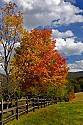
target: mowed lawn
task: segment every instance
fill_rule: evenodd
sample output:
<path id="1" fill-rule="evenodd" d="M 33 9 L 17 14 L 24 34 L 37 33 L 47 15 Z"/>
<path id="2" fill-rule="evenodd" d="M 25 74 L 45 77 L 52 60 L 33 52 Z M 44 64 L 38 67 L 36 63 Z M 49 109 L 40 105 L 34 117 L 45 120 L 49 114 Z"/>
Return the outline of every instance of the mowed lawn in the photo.
<path id="1" fill-rule="evenodd" d="M 31 112 L 26 115 L 24 115 L 20 116 L 18 121 L 16 120 L 14 120 L 6 124 L 7 125 L 83 125 L 83 102 L 61 102 L 63 103 L 54 104 L 56 105 L 51 105 L 47 107 L 34 111 L 36 112 Z"/>

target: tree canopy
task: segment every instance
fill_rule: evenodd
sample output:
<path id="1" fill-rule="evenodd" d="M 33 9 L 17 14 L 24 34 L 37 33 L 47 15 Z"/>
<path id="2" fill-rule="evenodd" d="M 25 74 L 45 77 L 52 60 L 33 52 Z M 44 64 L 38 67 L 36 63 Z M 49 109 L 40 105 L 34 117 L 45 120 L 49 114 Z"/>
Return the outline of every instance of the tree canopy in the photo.
<path id="1" fill-rule="evenodd" d="M 55 46 L 56 40 L 52 39 L 52 31 L 44 29 L 41 31 L 37 29 L 35 29 L 30 32 L 27 32 L 25 33 L 20 45 L 21 46 L 17 48 L 12 62 L 13 67 L 14 67 L 12 72 L 14 73 L 13 76 L 20 81 L 20 85 L 24 91 L 28 91 L 29 89 L 33 90 L 36 86 L 39 90 L 40 91 L 45 91 L 46 87 L 49 86 L 61 86 L 65 84 L 66 83 L 66 79 L 65 79 L 67 75 L 69 69 L 66 64 L 66 59 L 57 51 Z"/>

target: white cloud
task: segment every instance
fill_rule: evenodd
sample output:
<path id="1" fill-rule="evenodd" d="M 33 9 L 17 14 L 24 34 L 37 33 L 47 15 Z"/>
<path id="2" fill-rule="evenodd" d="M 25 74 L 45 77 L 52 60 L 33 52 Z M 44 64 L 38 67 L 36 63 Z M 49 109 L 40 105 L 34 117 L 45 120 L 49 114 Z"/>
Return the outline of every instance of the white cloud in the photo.
<path id="1" fill-rule="evenodd" d="M 58 5 L 60 2 L 60 0 L 45 0 L 47 4 L 52 5 L 50 4 L 54 4 Z"/>
<path id="2" fill-rule="evenodd" d="M 54 4 L 56 3 L 47 4 L 50 2 L 45 2 L 44 0 L 40 0 L 42 1 L 40 2 L 37 0 L 36 0 L 36 4 L 32 4 L 34 5 L 32 10 L 28 12 L 26 12 L 25 19 L 27 19 L 27 23 L 25 20 L 25 23 L 28 24 L 28 23 L 33 26 L 36 27 L 37 25 L 41 25 L 45 26 L 46 25 L 50 25 L 51 21 L 55 19 L 59 19 L 56 23 L 55 21 L 56 26 L 57 24 L 61 25 L 63 24 L 66 25 L 72 23 L 79 22 L 83 22 L 83 17 L 82 15 L 78 15 L 80 14 L 78 13 L 82 11 L 78 8 L 74 6 L 69 3 L 59 2 L 61 3 L 59 5 Z"/>
<path id="3" fill-rule="evenodd" d="M 52 30 L 53 34 L 53 38 L 55 38 L 57 42 L 56 41 L 56 46 L 57 50 L 61 53 L 63 53 L 68 56 L 73 55 L 81 55 L 81 54 L 83 51 L 83 43 L 78 41 L 75 41 L 75 37 L 74 33 L 70 30 L 68 30 L 65 32 L 61 32 L 56 29 L 55 31 L 54 29 Z"/>
<path id="4" fill-rule="evenodd" d="M 64 25 L 77 22 L 83 22 L 83 16 L 78 14 L 83 11 L 81 10 L 77 7 L 76 7 L 69 2 L 65 2 L 62 0 L 9 0 L 15 2 L 16 2 L 18 6 L 19 10 L 20 8 L 22 12 L 23 10 L 24 15 L 25 25 L 27 28 L 28 29 L 37 27 L 38 25 L 47 26 L 45 25 L 50 25 L 52 20 L 59 19 L 58 21 L 53 24 L 55 25 L 60 24 L 58 25 L 64 24 Z M 7 3 L 7 0 L 3 0 L 6 1 Z"/>
<path id="5" fill-rule="evenodd" d="M 74 35 L 72 31 L 70 30 L 65 31 L 67 32 L 59 32 L 58 30 L 54 30 L 54 28 L 52 31 L 54 39 L 55 38 L 62 38 L 73 37 Z"/>
<path id="6" fill-rule="evenodd" d="M 61 38 L 58 38 L 56 39 L 57 43 L 56 41 L 56 46 L 59 52 L 62 53 L 66 54 L 67 56 L 74 55 L 81 55 L 81 54 L 83 51 L 83 43 L 81 42 L 77 42 L 79 41 L 75 42 L 74 38 L 66 38 L 66 40 L 65 40 Z"/>
<path id="7" fill-rule="evenodd" d="M 70 68 L 70 72 L 72 72 L 83 71 L 83 60 L 79 60 L 81 61 L 74 61 L 76 62 L 72 64 L 68 64 L 68 65 Z"/>
<path id="8" fill-rule="evenodd" d="M 5 2 L 9 2 L 13 0 L 4 0 Z"/>
<path id="9" fill-rule="evenodd" d="M 26 9 L 31 10 L 33 9 L 33 4 L 34 4 L 33 0 L 32 1 L 30 0 L 18 0 L 19 6 L 22 6 L 25 12 Z"/>

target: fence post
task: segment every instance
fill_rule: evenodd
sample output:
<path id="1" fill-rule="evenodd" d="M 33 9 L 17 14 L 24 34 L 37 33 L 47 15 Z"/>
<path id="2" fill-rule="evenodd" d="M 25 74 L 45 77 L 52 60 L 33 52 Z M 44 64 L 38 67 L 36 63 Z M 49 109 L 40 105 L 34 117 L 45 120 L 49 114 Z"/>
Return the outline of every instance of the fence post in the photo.
<path id="1" fill-rule="evenodd" d="M 26 114 L 28 114 L 28 95 L 26 98 Z"/>
<path id="2" fill-rule="evenodd" d="M 42 107 L 42 97 L 41 99 L 41 109 Z"/>
<path id="3" fill-rule="evenodd" d="M 45 98 L 44 100 L 44 109 L 45 107 Z"/>
<path id="4" fill-rule="evenodd" d="M 47 97 L 45 101 L 47 107 L 48 104 L 47 99 Z"/>
<path id="5" fill-rule="evenodd" d="M 33 113 L 35 110 L 35 99 L 33 98 L 32 103 Z"/>
<path id="6" fill-rule="evenodd" d="M 50 106 L 52 104 L 52 100 L 50 98 Z"/>
<path id="7" fill-rule="evenodd" d="M 0 125 L 3 125 L 3 99 L 1 99 L 0 104 Z"/>
<path id="8" fill-rule="evenodd" d="M 16 118 L 18 121 L 18 96 L 16 99 Z"/>
<path id="9" fill-rule="evenodd" d="M 57 104 L 57 98 L 54 98 L 54 104 Z"/>
<path id="10" fill-rule="evenodd" d="M 49 98 L 48 100 L 48 107 L 49 105 Z"/>
<path id="11" fill-rule="evenodd" d="M 39 96 L 38 98 L 38 110 L 39 108 Z"/>

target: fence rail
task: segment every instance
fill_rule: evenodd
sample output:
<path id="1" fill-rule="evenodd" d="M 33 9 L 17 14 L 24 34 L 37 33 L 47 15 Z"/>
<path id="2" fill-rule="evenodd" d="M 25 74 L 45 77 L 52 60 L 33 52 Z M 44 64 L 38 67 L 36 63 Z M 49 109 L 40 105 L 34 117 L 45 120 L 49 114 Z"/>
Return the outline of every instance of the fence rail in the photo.
<path id="1" fill-rule="evenodd" d="M 16 118 L 18 121 L 19 116 L 25 113 L 28 114 L 28 112 L 33 111 L 34 112 L 37 107 L 38 109 L 49 105 L 55 103 L 55 101 L 51 99 L 44 99 L 37 97 L 39 98 L 32 98 L 28 99 L 28 95 L 25 99 L 21 98 L 23 99 L 18 99 L 18 98 L 17 96 L 16 100 L 13 101 L 13 102 L 15 104 L 10 107 L 7 106 L 10 104 L 12 104 L 12 102 L 8 102 L 9 101 L 5 102 L 4 103 L 3 98 L 0 102 L 0 125 L 3 125 L 4 124 L 13 118 L 14 120 Z M 5 110 L 4 106 L 6 103 L 7 108 Z"/>

